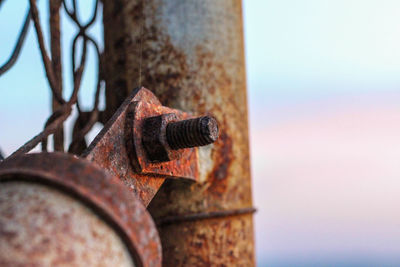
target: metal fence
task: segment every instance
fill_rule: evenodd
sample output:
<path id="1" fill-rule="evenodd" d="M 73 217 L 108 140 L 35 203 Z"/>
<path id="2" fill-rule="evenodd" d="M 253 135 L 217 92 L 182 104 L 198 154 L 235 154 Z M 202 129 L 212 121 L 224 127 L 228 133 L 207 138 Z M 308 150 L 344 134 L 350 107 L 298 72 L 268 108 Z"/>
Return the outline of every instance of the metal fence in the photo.
<path id="1" fill-rule="evenodd" d="M 83 151 L 86 147 L 85 136 L 101 118 L 101 113 L 99 109 L 99 99 L 105 85 L 103 76 L 102 59 L 102 52 L 98 43 L 88 32 L 99 20 L 97 16 L 98 10 L 101 3 L 97 0 L 95 2 L 92 9 L 92 14 L 89 20 L 85 23 L 80 20 L 78 14 L 78 6 L 76 0 L 70 1 L 73 3 L 68 3 L 64 0 L 49 0 L 50 49 L 46 49 L 46 42 L 43 32 L 43 26 L 40 22 L 40 14 L 36 0 L 30 0 L 28 10 L 22 22 L 22 26 L 13 49 L 10 54 L 8 60 L 0 65 L 0 79 L 15 65 L 21 53 L 31 22 L 33 24 L 42 61 L 52 98 L 52 113 L 44 123 L 44 129 L 14 152 L 10 157 L 16 156 L 30 151 L 40 143 L 42 151 L 48 151 L 48 139 L 52 134 L 54 142 L 54 151 L 64 151 L 64 129 L 63 125 L 67 118 L 69 118 L 73 109 L 76 108 L 78 116 L 74 123 L 72 134 L 72 140 L 68 147 L 68 152 L 77 154 Z M 63 85 L 61 44 L 60 27 L 60 15 L 65 14 L 73 23 L 77 29 L 71 45 L 70 52 L 73 78 L 72 85 L 72 93 L 68 99 L 63 98 Z M 87 64 L 87 52 L 90 45 L 94 48 L 98 63 L 97 68 L 96 86 L 93 90 L 94 98 L 94 102 L 90 111 L 82 110 L 79 100 L 78 94 L 82 86 L 82 79 L 83 73 Z M 0 0 L 0 8 L 7 4 L 6 0 Z M 0 150 L 0 160 L 3 159 Z"/>

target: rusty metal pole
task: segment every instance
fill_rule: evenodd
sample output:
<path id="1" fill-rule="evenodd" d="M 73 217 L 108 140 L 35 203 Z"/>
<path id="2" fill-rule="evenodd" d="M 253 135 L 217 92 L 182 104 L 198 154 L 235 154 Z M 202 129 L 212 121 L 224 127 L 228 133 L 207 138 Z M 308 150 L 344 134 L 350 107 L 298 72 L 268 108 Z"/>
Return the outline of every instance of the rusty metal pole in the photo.
<path id="1" fill-rule="evenodd" d="M 192 183 L 175 180 L 166 181 L 149 206 L 150 211 L 158 224 L 163 250 L 163 265 L 168 266 L 254 266 L 254 249 L 251 186 L 249 158 L 246 89 L 242 11 L 242 4 L 240 0 L 186 0 L 122 0 L 118 1 L 104 0 L 105 57 L 107 90 L 106 95 L 107 109 L 105 114 L 110 118 L 132 89 L 142 85 L 152 90 L 161 101 L 163 105 L 191 112 L 196 115 L 210 113 L 218 120 L 220 127 L 220 137 L 217 142 L 199 150 L 200 182 Z"/>
<path id="2" fill-rule="evenodd" d="M 51 38 L 50 42 L 51 46 L 51 53 L 52 67 L 54 72 L 56 85 L 55 89 L 61 96 L 63 91 L 62 80 L 61 50 L 60 22 L 60 10 L 62 2 L 61 0 L 50 0 L 49 3 L 49 15 L 50 34 Z M 54 134 L 53 138 L 54 142 L 54 151 L 64 151 L 64 132 L 62 124 Z M 57 109 L 61 108 L 61 104 L 57 102 L 56 98 L 53 96 L 52 103 L 52 110 L 54 113 Z"/>

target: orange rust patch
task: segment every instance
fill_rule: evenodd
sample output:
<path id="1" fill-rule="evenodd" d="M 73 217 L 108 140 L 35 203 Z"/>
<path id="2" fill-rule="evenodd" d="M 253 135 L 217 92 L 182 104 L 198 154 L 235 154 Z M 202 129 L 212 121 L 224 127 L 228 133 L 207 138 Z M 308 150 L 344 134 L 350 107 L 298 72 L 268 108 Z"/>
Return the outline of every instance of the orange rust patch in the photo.
<path id="1" fill-rule="evenodd" d="M 232 139 L 225 133 L 227 132 L 222 132 L 216 145 L 217 147 L 213 156 L 214 162 L 214 167 L 212 171 L 208 177 L 208 181 L 212 184 L 209 190 L 211 193 L 222 194 L 226 191 L 229 174 L 229 170 L 232 163 L 233 158 L 232 145 Z"/>

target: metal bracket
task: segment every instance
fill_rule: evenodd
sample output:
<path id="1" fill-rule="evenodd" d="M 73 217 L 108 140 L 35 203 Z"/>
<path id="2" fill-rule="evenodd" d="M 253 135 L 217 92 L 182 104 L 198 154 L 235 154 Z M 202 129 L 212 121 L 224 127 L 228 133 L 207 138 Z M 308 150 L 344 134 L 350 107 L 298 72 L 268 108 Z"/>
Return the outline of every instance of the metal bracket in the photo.
<path id="1" fill-rule="evenodd" d="M 173 150 L 168 146 L 165 136 L 166 123 L 192 118 L 189 114 L 178 110 L 162 106 L 156 97 L 147 89 L 141 88 L 139 93 L 143 97 L 138 101 L 132 101 L 126 110 L 125 130 L 127 135 L 127 145 L 130 161 L 134 169 L 137 173 L 146 174 L 162 175 L 166 178 L 183 178 L 197 181 L 198 175 L 198 150 L 196 147 Z M 159 155 L 159 162 L 150 156 L 156 154 L 160 149 L 163 155 Z M 146 143 L 148 147 L 153 148 L 154 153 L 149 153 L 149 149 L 146 150 Z M 157 120 L 158 117 L 159 124 L 149 122 Z M 157 129 L 163 132 L 157 132 Z"/>
<path id="2" fill-rule="evenodd" d="M 216 140 L 218 136 L 218 129 L 216 121 L 210 117 L 203 117 L 192 120 L 188 113 L 162 106 L 160 102 L 152 92 L 142 87 L 135 89 L 114 114 L 86 150 L 81 156 L 95 163 L 123 181 L 143 202 L 147 206 L 166 178 L 182 178 L 192 181 L 198 181 L 199 170 L 198 163 L 198 149 L 193 146 L 206 144 Z M 171 160 L 155 162 L 149 155 L 143 144 L 150 141 L 143 136 L 145 120 L 162 114 L 167 123 L 172 118 L 164 114 L 173 114 L 179 122 L 170 127 L 170 139 L 176 140 L 183 139 L 176 143 L 176 148 L 166 147 Z M 188 140 L 188 135 L 193 136 L 192 140 Z M 166 131 L 169 129 L 161 129 L 158 131 Z M 182 138 L 178 138 L 182 132 Z"/>

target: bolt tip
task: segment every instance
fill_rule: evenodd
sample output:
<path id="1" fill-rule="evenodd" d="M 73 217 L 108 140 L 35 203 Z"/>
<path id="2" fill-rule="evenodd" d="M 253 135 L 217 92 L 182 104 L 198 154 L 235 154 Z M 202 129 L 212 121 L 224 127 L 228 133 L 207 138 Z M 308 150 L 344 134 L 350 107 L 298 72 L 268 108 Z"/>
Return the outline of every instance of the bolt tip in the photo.
<path id="1" fill-rule="evenodd" d="M 210 116 L 204 116 L 200 118 L 201 129 L 202 135 L 206 138 L 209 143 L 211 143 L 215 142 L 218 138 L 219 134 L 219 129 L 217 120 L 214 117 Z"/>

